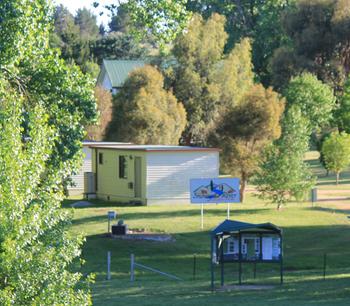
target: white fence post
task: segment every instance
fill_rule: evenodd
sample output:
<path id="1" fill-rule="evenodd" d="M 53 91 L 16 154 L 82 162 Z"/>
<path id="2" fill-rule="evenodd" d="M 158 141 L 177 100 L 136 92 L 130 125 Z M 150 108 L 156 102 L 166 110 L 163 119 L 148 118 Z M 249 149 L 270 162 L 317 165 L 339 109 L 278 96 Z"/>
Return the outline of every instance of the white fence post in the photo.
<path id="1" fill-rule="evenodd" d="M 109 250 L 107 253 L 107 280 L 110 280 L 111 278 L 111 273 L 110 269 L 111 263 L 111 253 Z"/>
<path id="2" fill-rule="evenodd" d="M 131 254 L 131 268 L 130 272 L 131 270 L 130 277 L 130 281 L 133 282 L 134 280 L 134 259 L 135 261 L 134 256 L 134 254 Z"/>
<path id="3" fill-rule="evenodd" d="M 205 205 L 201 204 L 201 228 L 203 231 L 204 223 L 204 206 Z"/>

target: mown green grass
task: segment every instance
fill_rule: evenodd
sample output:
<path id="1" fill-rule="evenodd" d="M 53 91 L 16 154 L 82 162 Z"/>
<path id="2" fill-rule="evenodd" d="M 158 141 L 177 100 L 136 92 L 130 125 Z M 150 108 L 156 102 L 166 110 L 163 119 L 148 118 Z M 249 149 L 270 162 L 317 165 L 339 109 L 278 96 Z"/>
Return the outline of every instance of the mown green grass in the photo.
<path id="1" fill-rule="evenodd" d="M 194 205 L 160 206 L 141 207 L 120 205 L 96 201 L 93 207 L 75 209 L 72 233 L 85 232 L 87 239 L 83 251 L 83 257 L 86 261 L 82 272 L 96 274 L 96 282 L 92 285 L 93 305 L 210 305 L 223 304 L 262 305 L 350 305 L 350 223 L 348 217 L 350 210 L 339 209 L 336 204 L 349 203 L 345 200 L 329 204 L 321 201 L 313 208 L 310 203 L 291 203 L 281 211 L 277 211 L 274 205 L 264 203 L 249 193 L 244 204 L 231 205 L 231 219 L 253 223 L 272 222 L 283 229 L 284 237 L 284 284 L 279 286 L 279 266 L 269 264 L 257 265 L 257 278 L 253 278 L 253 266 L 245 264 L 243 268 L 243 283 L 248 284 L 274 284 L 274 289 L 256 291 L 234 290 L 226 292 L 210 292 L 210 281 L 209 258 L 210 253 L 209 232 L 226 218 L 226 205 L 205 205 L 204 222 L 204 230 L 200 230 L 200 206 Z M 107 214 L 108 210 L 115 210 L 130 228 L 142 228 L 148 231 L 171 234 L 175 238 L 175 242 L 127 241 L 107 238 Z M 137 270 L 135 283 L 130 283 L 130 254 L 135 254 L 136 261 L 175 275 L 184 281 L 175 281 L 150 272 Z M 226 265 L 225 284 L 230 285 L 238 284 L 237 264 Z M 107 251 L 112 251 L 112 280 L 106 281 L 106 263 Z M 323 281 L 323 254 L 327 252 L 327 279 Z M 193 257 L 196 253 L 196 280 L 193 279 Z M 219 270 L 216 270 L 216 285 L 219 286 Z M 340 191 L 346 195 L 347 187 L 344 183 Z M 322 171 L 315 161 L 314 171 Z M 336 185 L 321 185 L 333 190 Z M 71 202 L 67 201 L 63 206 L 67 208 Z"/>

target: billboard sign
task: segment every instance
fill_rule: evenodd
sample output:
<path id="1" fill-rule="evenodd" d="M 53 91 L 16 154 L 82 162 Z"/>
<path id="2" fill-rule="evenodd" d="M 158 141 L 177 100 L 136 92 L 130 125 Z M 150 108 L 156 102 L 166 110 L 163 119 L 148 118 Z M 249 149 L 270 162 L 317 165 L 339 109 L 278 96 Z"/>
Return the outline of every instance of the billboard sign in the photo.
<path id="1" fill-rule="evenodd" d="M 240 195 L 239 190 L 240 180 L 237 178 L 204 178 L 200 179 L 190 179 L 190 197 L 191 203 L 197 203 L 201 204 L 210 203 L 240 203 Z"/>

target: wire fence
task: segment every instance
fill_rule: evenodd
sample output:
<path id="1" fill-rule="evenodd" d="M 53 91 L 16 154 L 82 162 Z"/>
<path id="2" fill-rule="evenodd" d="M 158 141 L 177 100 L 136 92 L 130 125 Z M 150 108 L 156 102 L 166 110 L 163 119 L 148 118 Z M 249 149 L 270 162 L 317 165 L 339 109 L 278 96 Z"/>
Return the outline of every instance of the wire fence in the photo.
<path id="1" fill-rule="evenodd" d="M 117 263 L 121 260 L 116 258 L 111 262 L 111 256 L 107 257 L 107 267 L 106 280 L 111 279 L 111 275 L 115 272 L 121 273 L 129 279 L 133 279 L 136 273 L 139 281 L 144 281 L 160 279 L 163 281 L 173 281 L 158 274 L 164 274 L 174 276 L 179 279 L 186 281 L 206 281 L 210 282 L 210 260 L 208 256 L 200 256 L 192 253 L 184 259 L 166 260 L 159 260 L 155 262 L 142 259 L 143 265 L 139 264 L 135 265 L 135 261 L 128 264 L 128 268 Z M 300 254 L 294 254 L 289 258 L 285 253 L 283 269 L 283 274 L 284 284 L 305 281 L 331 280 L 340 276 L 350 278 L 350 253 L 339 253 L 325 252 L 316 254 L 309 252 Z M 258 263 L 251 262 L 242 264 L 242 284 L 280 284 L 280 267 L 279 263 Z M 225 283 L 237 284 L 239 279 L 239 268 L 238 263 L 225 263 Z M 216 285 L 220 284 L 220 266 L 216 265 L 214 269 Z M 133 269 L 137 267 L 142 269 Z"/>

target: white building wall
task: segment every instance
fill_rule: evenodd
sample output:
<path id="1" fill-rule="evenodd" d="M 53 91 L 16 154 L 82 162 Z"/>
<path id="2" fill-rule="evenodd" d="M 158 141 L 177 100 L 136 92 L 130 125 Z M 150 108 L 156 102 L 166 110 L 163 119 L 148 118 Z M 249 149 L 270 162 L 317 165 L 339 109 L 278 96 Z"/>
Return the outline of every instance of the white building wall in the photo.
<path id="1" fill-rule="evenodd" d="M 107 73 L 104 70 L 102 77 L 102 81 L 99 85 L 106 89 L 106 90 L 111 91 L 112 89 L 112 84 L 109 78 Z"/>
<path id="2" fill-rule="evenodd" d="M 165 199 L 185 202 L 189 202 L 189 198 L 190 194 L 189 190 L 190 178 L 204 178 L 219 177 L 219 152 L 189 151 L 191 152 L 147 152 L 147 175 L 146 185 L 147 190 L 146 195 L 148 204 L 160 202 L 164 202 Z"/>
<path id="3" fill-rule="evenodd" d="M 73 193 L 82 193 L 84 190 L 84 172 L 91 172 L 92 170 L 92 151 L 91 149 L 87 147 L 83 147 L 83 151 L 84 157 L 82 168 L 80 170 L 78 174 L 72 176 L 72 180 L 73 180 L 75 186 L 68 188 L 70 194 Z"/>

